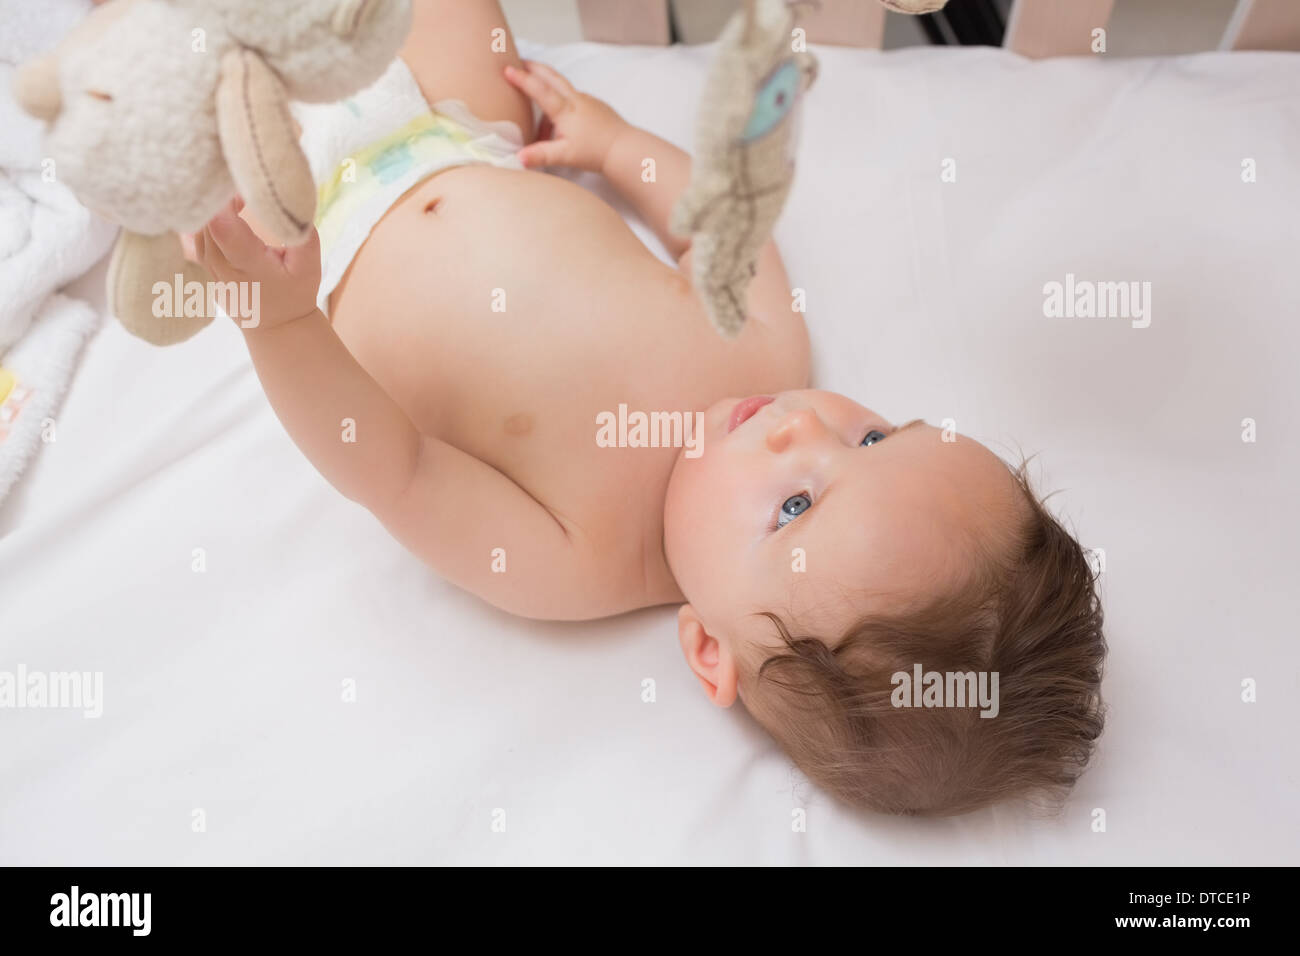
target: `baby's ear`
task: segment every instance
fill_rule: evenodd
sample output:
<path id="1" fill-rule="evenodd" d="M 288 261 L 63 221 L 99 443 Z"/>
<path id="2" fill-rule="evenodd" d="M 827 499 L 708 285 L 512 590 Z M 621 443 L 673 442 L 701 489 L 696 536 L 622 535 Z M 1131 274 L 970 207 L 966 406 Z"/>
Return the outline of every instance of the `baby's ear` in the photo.
<path id="1" fill-rule="evenodd" d="M 710 700 L 720 707 L 730 707 L 736 700 L 738 688 L 738 674 L 734 657 L 728 644 L 709 633 L 698 613 L 689 603 L 679 609 L 678 618 L 679 640 L 688 664 L 699 680 Z"/>

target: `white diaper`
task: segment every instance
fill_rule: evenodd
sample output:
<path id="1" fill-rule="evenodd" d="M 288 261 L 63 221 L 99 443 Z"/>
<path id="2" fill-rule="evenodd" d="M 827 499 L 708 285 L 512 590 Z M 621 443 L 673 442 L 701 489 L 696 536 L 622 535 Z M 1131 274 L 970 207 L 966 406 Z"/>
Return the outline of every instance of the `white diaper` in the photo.
<path id="1" fill-rule="evenodd" d="M 522 170 L 515 153 L 524 145 L 518 125 L 509 121 L 485 122 L 474 116 L 462 100 L 439 100 L 431 108 L 406 64 L 398 57 L 374 84 L 345 101 L 321 105 L 294 103 L 290 109 L 302 128 L 301 142 L 318 188 L 316 224 L 322 242 L 322 280 L 318 297 L 319 307 L 328 314 L 328 299 L 374 226 L 402 195 L 426 178 L 445 168 L 479 163 Z"/>

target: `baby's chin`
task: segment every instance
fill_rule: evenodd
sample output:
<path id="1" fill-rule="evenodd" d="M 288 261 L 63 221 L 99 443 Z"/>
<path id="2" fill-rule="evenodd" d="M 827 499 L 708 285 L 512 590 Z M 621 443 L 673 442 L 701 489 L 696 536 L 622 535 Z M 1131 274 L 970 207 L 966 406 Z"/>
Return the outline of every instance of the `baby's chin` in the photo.
<path id="1" fill-rule="evenodd" d="M 740 397 L 730 396 L 715 401 L 704 410 L 702 437 L 697 449 L 685 446 L 679 449 L 674 459 L 664 500 L 664 523 L 666 538 L 675 526 L 684 524 L 698 526 L 698 522 L 711 512 L 698 506 L 699 502 L 718 497 L 720 488 L 729 487 L 725 478 L 726 466 L 720 457 L 725 454 L 724 443 L 728 437 L 728 420 Z"/>
<path id="2" fill-rule="evenodd" d="M 703 411 L 701 433 L 694 442 L 688 441 L 683 443 L 674 457 L 673 477 L 686 466 L 700 462 L 709 452 L 710 448 L 726 437 L 726 420 L 730 409 L 737 400 L 732 398 L 716 401 Z"/>

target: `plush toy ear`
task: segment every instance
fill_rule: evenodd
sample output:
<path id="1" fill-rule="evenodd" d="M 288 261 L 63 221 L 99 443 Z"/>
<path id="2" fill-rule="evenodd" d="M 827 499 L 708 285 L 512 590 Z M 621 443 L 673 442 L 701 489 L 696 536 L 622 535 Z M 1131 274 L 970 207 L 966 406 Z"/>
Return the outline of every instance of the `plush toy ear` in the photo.
<path id="1" fill-rule="evenodd" d="M 336 35 L 346 39 L 354 35 L 357 31 L 375 11 L 382 0 L 340 0 L 331 23 L 331 28 Z"/>
<path id="2" fill-rule="evenodd" d="M 186 260 L 179 238 L 174 233 L 146 236 L 124 230 L 119 236 L 110 261 L 107 280 L 109 309 L 132 334 L 155 345 L 170 345 L 185 341 L 212 321 L 213 309 L 208 297 L 209 276 L 202 267 Z"/>
<path id="3" fill-rule="evenodd" d="M 316 189 L 308 161 L 299 145 L 284 86 L 275 72 L 252 50 L 241 48 L 227 52 L 222 63 L 222 75 L 217 92 L 218 127 L 222 148 L 236 187 L 257 221 L 263 224 L 277 242 L 295 246 L 306 240 L 312 228 L 316 209 Z"/>

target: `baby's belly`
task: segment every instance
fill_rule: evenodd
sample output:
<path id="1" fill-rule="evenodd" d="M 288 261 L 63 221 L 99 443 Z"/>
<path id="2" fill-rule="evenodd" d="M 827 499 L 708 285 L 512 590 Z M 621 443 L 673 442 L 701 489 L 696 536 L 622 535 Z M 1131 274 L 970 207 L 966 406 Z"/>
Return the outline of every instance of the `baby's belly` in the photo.
<path id="1" fill-rule="evenodd" d="M 680 448 L 658 439 L 671 433 L 674 412 L 686 417 L 722 398 L 803 387 L 808 373 L 796 338 L 805 334 L 793 321 L 789 329 L 746 328 L 735 342 L 724 341 L 714 332 L 684 277 L 655 258 L 609 206 L 585 190 L 555 176 L 471 166 L 442 172 L 411 192 L 378 224 L 331 301 L 334 326 L 355 356 L 425 432 L 449 442 L 506 473 L 543 504 L 594 534 L 617 533 L 619 524 L 658 522 L 667 479 Z M 636 413 L 660 413 L 661 429 L 637 445 Z"/>

